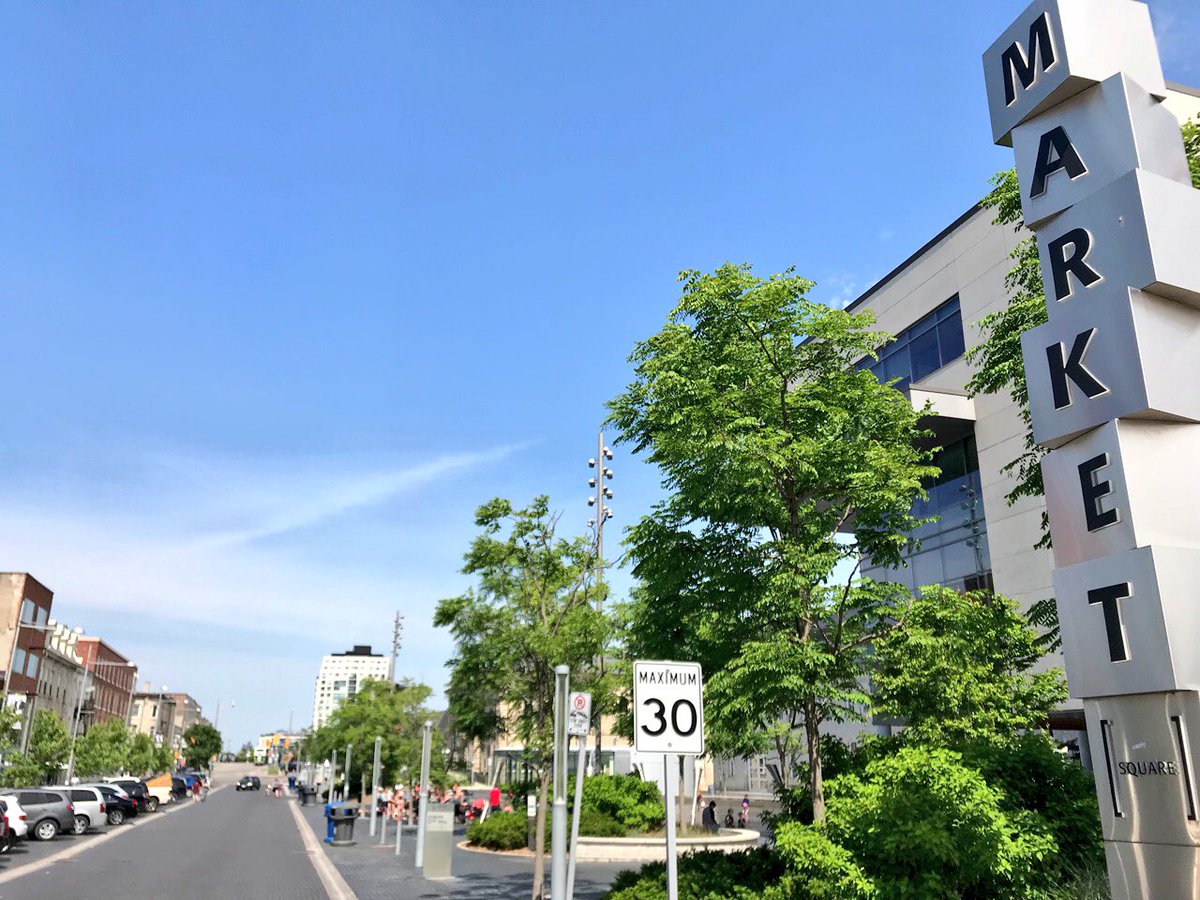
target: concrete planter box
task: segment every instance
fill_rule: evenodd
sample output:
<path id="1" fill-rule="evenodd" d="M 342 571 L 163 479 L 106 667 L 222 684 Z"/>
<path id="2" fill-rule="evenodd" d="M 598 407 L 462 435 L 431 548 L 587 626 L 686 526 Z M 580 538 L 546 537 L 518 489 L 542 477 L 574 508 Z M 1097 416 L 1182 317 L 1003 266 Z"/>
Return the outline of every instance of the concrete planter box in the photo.
<path id="1" fill-rule="evenodd" d="M 579 836 L 578 862 L 642 862 L 663 861 L 666 857 L 665 839 L 661 837 L 634 837 L 616 838 Z M 681 838 L 676 839 L 677 854 L 708 850 L 730 853 L 751 849 L 759 845 L 760 834 L 755 830 L 722 828 L 718 833 L 710 836 Z"/>

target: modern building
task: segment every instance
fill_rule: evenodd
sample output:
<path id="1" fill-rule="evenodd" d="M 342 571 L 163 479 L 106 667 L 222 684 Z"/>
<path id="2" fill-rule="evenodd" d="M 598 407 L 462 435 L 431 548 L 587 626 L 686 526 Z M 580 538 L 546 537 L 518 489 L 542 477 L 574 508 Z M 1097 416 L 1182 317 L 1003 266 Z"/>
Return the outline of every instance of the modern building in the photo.
<path id="1" fill-rule="evenodd" d="M 3 666 L 4 694 L 7 703 L 23 711 L 27 718 L 32 715 L 34 705 L 27 702 L 37 694 L 53 597 L 53 592 L 27 573 L 0 573 L 0 662 Z"/>
<path id="2" fill-rule="evenodd" d="M 97 724 L 115 719 L 124 724 L 128 719 L 133 690 L 137 679 L 137 667 L 100 638 L 91 636 L 80 636 L 76 643 L 76 650 L 81 664 L 87 671 L 92 711 L 87 725 Z"/>
<path id="3" fill-rule="evenodd" d="M 382 654 L 372 653 L 370 645 L 355 645 L 350 651 L 324 656 L 316 680 L 314 692 L 313 731 L 320 728 L 344 700 L 355 695 L 363 682 L 369 679 L 387 680 L 390 660 Z"/>
<path id="4" fill-rule="evenodd" d="M 297 758 L 297 754 L 304 735 L 282 731 L 276 731 L 260 735 L 254 750 L 253 757 L 255 763 L 276 765 L 281 767 Z"/>
<path id="5" fill-rule="evenodd" d="M 131 700 L 128 724 L 131 734 L 147 734 L 157 746 L 165 745 L 176 749 L 180 748 L 182 741 L 182 731 L 175 728 L 176 706 L 175 695 L 161 691 L 152 691 L 149 682 L 143 684 L 143 690 L 134 693 Z"/>

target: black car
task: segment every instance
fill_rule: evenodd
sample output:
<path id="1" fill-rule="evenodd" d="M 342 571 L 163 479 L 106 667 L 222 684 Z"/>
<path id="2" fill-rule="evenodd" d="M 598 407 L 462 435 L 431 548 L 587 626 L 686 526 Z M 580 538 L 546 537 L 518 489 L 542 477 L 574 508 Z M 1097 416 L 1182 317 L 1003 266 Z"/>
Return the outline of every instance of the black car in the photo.
<path id="1" fill-rule="evenodd" d="M 247 775 L 242 777 L 236 785 L 236 791 L 257 791 L 261 789 L 261 782 L 258 776 Z"/>
<path id="2" fill-rule="evenodd" d="M 134 799 L 137 800 L 139 811 L 156 812 L 159 804 L 158 799 L 150 793 L 148 787 L 144 781 L 135 779 L 114 779 L 109 782 L 121 788 Z"/>
<path id="3" fill-rule="evenodd" d="M 105 784 L 90 785 L 101 791 L 104 797 L 107 814 L 107 820 L 109 824 L 114 826 L 122 824 L 126 819 L 136 817 L 139 812 L 139 803 L 135 798 L 121 793 L 112 786 Z"/>

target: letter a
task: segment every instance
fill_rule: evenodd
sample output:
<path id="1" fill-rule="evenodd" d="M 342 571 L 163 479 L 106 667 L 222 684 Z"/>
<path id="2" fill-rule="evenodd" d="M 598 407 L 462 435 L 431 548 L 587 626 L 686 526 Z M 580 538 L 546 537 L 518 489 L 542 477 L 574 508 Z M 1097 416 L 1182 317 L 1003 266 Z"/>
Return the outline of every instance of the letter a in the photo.
<path id="1" fill-rule="evenodd" d="M 1065 171 L 1071 180 L 1087 174 L 1087 169 L 1062 126 L 1058 126 L 1041 135 L 1030 192 L 1030 198 L 1038 197 L 1045 192 L 1047 179 L 1056 172 Z"/>

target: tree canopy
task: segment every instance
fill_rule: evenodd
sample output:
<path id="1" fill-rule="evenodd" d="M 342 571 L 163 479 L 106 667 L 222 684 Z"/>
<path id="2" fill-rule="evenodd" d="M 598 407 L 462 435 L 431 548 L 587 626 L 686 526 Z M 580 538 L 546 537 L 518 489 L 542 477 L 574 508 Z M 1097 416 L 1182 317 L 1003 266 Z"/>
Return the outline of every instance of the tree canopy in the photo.
<path id="1" fill-rule="evenodd" d="M 124 723 L 116 718 L 92 725 L 77 741 L 75 767 L 76 773 L 84 778 L 108 775 L 132 769 L 131 760 L 131 743 Z M 144 744 L 140 744 L 139 749 L 144 751 Z M 148 739 L 147 735 L 138 735 Z"/>
<path id="2" fill-rule="evenodd" d="M 71 746 L 71 738 L 66 726 L 60 716 L 52 710 L 43 709 L 35 713 L 26 752 L 11 755 L 11 765 L 6 768 L 0 778 L 6 786 L 18 786 L 44 784 L 54 780 L 60 771 L 68 762 Z"/>
<path id="3" fill-rule="evenodd" d="M 221 752 L 223 741 L 221 734 L 214 726 L 207 722 L 201 721 L 190 726 L 183 734 L 183 745 L 182 752 L 188 765 L 195 768 L 203 768 L 208 766 L 212 757 Z"/>
<path id="4" fill-rule="evenodd" d="M 917 523 L 911 513 L 914 500 L 923 495 L 922 481 L 936 473 L 920 444 L 919 415 L 906 397 L 862 367 L 889 338 L 873 329 L 873 315 L 835 309 L 806 298 L 813 284 L 789 271 L 760 280 L 747 265 L 726 264 L 711 274 L 684 271 L 682 295 L 660 331 L 633 349 L 634 381 L 610 403 L 611 420 L 623 441 L 659 467 L 667 497 L 629 531 L 627 542 L 640 588 L 629 618 L 632 655 L 680 655 L 703 662 L 711 705 L 708 724 L 711 747 L 718 753 L 744 754 L 774 748 L 790 770 L 802 746 L 809 756 L 815 815 L 823 808 L 818 730 L 823 721 L 862 715 L 864 660 L 871 641 L 890 626 L 899 588 L 854 578 L 860 556 L 885 565 L 898 564 Z M 840 563 L 852 572 L 840 585 L 828 581 Z"/>
<path id="5" fill-rule="evenodd" d="M 533 899 L 541 897 L 544 868 L 543 848 L 552 750 L 555 666 L 570 665 L 573 688 L 585 685 L 607 634 L 606 619 L 595 607 L 596 592 L 590 578 L 594 561 L 594 548 L 584 537 L 566 539 L 557 535 L 557 516 L 551 513 L 547 496 L 538 496 L 526 507 L 518 510 L 507 500 L 496 498 L 477 509 L 476 524 L 481 530 L 465 555 L 464 572 L 476 577 L 476 585 L 465 593 L 439 602 L 434 624 L 450 629 L 456 643 L 448 692 L 450 710 L 459 729 L 470 738 L 489 740 L 508 732 L 522 741 L 529 762 L 540 771 Z"/>

